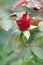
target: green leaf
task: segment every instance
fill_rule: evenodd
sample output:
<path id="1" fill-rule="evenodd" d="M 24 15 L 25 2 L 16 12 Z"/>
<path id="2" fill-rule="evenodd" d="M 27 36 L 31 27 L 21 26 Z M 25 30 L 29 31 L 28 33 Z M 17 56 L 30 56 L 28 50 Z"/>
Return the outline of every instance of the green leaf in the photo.
<path id="1" fill-rule="evenodd" d="M 20 55 L 24 60 L 29 59 L 33 56 L 31 56 L 31 52 L 30 48 L 26 47 L 21 51 L 21 55 Z"/>
<path id="2" fill-rule="evenodd" d="M 40 40 L 43 41 L 43 36 L 40 36 Z"/>
<path id="3" fill-rule="evenodd" d="M 40 31 L 36 33 L 38 34 L 35 35 L 35 38 L 40 38 L 40 36 L 43 36 L 43 32 Z"/>
<path id="4" fill-rule="evenodd" d="M 10 54 L 12 55 L 7 56 L 5 60 L 5 64 L 8 65 L 12 64 L 13 63 L 11 62 L 16 63 L 12 61 L 17 61 L 19 59 L 19 55 L 18 57 L 15 53 Z"/>
<path id="5" fill-rule="evenodd" d="M 34 16 L 33 19 L 38 20 L 36 19 L 41 20 L 42 20 L 42 17 L 38 15 L 36 16 Z"/>
<path id="6" fill-rule="evenodd" d="M 7 31 L 13 27 L 13 22 L 10 20 L 3 20 L 1 23 L 1 27 L 6 31 Z"/>
<path id="7" fill-rule="evenodd" d="M 22 59 L 18 59 L 18 60 L 12 63 L 11 65 L 22 65 L 23 60 Z"/>
<path id="8" fill-rule="evenodd" d="M 35 65 L 43 65 L 43 63 L 39 63 L 41 62 L 38 63 L 38 62 L 34 64 Z"/>
<path id="9" fill-rule="evenodd" d="M 39 26 L 39 30 L 43 32 L 43 21 L 40 21 L 38 25 Z"/>
<path id="10" fill-rule="evenodd" d="M 29 59 L 25 60 L 22 64 L 23 65 L 28 65 L 31 60 Z"/>
<path id="11" fill-rule="evenodd" d="M 43 50 L 39 47 L 33 46 L 32 49 L 32 51 L 38 58 L 43 59 Z"/>
<path id="12" fill-rule="evenodd" d="M 4 54 L 8 55 L 13 51 L 12 44 L 10 41 L 5 47 L 3 51 L 4 51 Z"/>
<path id="13" fill-rule="evenodd" d="M 21 32 L 20 37 L 21 42 L 25 42 L 26 41 L 26 37 L 24 36 L 23 32 Z"/>

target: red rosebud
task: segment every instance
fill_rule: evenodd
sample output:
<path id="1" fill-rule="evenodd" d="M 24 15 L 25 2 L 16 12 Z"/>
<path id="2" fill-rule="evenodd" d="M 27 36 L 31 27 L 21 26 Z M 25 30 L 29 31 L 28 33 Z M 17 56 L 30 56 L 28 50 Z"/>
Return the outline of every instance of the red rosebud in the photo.
<path id="1" fill-rule="evenodd" d="M 23 15 L 20 19 L 16 21 L 18 26 L 21 31 L 23 31 L 27 30 L 30 26 L 30 19 L 31 18 L 27 17 L 27 13 L 25 14 L 23 14 Z"/>

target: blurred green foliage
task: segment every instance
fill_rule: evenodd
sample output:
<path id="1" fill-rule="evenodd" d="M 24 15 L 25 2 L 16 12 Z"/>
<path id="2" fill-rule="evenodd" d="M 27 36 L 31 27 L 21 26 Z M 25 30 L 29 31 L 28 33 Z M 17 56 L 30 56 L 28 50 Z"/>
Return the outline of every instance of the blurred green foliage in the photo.
<path id="1" fill-rule="evenodd" d="M 20 35 L 20 32 L 15 32 L 15 33 L 13 33 L 13 35 L 10 36 L 11 33 L 14 32 L 14 30 L 16 29 L 16 26 L 14 25 L 14 27 L 12 27 L 9 31 L 6 31 L 1 28 L 0 28 L 0 65 L 43 65 L 43 33 L 41 32 L 30 31 L 31 33 L 30 39 L 27 40 L 28 44 L 31 44 L 32 45 L 32 47 L 27 47 L 20 41 L 19 37 L 17 36 Z M 15 2 L 15 0 L 0 0 L 0 10 L 1 10 L 1 7 L 2 5 L 6 5 L 6 6 L 11 7 L 13 3 Z M 9 12 L 2 9 L 2 11 L 0 11 L 0 17 L 5 18 L 7 15 L 9 16 Z M 33 16 L 37 15 L 37 13 L 33 12 L 28 9 L 27 9 L 27 11 L 30 11 L 32 16 L 33 15 Z M 25 37 L 24 36 L 22 36 L 23 34 L 21 34 L 21 38 L 24 41 Z M 19 54 L 17 54 L 17 51 Z M 21 52 L 19 53 L 19 51 Z M 3 14 L 4 13 L 4 14 Z M 34 13 L 34 14 L 33 14 Z M 10 37 L 9 36 L 10 36 Z M 14 44 L 14 45 L 13 44 Z"/>

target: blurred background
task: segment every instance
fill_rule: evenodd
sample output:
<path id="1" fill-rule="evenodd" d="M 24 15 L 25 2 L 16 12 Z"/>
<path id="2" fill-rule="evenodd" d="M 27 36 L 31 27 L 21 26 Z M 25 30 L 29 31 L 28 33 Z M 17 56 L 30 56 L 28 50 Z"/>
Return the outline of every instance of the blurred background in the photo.
<path id="1" fill-rule="evenodd" d="M 11 54 L 13 52 L 12 49 L 12 42 L 9 42 L 9 44 L 7 48 L 6 48 L 4 53 L 3 51 L 4 45 L 6 42 L 6 41 L 8 38 L 11 32 L 14 31 L 15 28 L 12 28 L 8 31 L 7 32 L 2 29 L 1 28 L 0 26 L 0 65 L 11 65 L 9 64 L 14 60 L 17 60 L 15 59 L 16 55 L 13 54 L 7 58 L 7 61 L 6 58 L 5 58 L 7 53 L 8 55 L 11 51 Z M 10 15 L 10 14 L 18 11 L 23 9 L 22 7 L 19 7 L 14 10 L 12 10 L 12 4 L 17 0 L 0 0 L 0 18 L 4 19 Z M 26 11 L 30 12 L 30 15 L 33 16 L 33 17 L 38 15 L 38 13 L 34 11 L 29 10 L 31 9 L 25 8 L 24 8 Z M 39 15 L 41 16 L 42 17 L 43 17 L 43 13 Z M 11 64 L 12 65 L 17 65 L 15 64 Z M 21 64 L 21 60 L 20 58 L 20 62 Z M 17 64 L 19 65 L 19 63 Z M 1 21 L 0 20 L 0 22 L 1 22 Z M 42 65 L 43 65 L 43 64 L 42 63 Z"/>

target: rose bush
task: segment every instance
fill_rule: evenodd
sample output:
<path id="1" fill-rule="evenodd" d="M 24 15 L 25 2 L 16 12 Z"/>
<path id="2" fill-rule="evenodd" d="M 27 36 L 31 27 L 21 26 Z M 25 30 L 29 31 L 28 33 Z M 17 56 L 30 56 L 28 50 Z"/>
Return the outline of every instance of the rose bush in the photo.
<path id="1" fill-rule="evenodd" d="M 39 16 L 39 15 L 32 17 L 32 15 L 31 14 L 35 14 L 34 11 L 31 13 L 29 9 L 27 13 L 27 11 L 23 12 L 22 10 L 22 12 L 20 11 L 15 13 L 15 12 L 7 17 L 8 18 L 5 18 L 6 16 L 0 20 L 0 65 L 43 65 L 43 17 Z M 8 13 L 3 11 L 2 13 L 6 13 L 2 16 L 6 15 L 8 15 L 6 14 Z M 29 14 L 28 12 L 30 12 L 30 15 Z M 3 15 L 1 13 L 0 14 Z"/>

